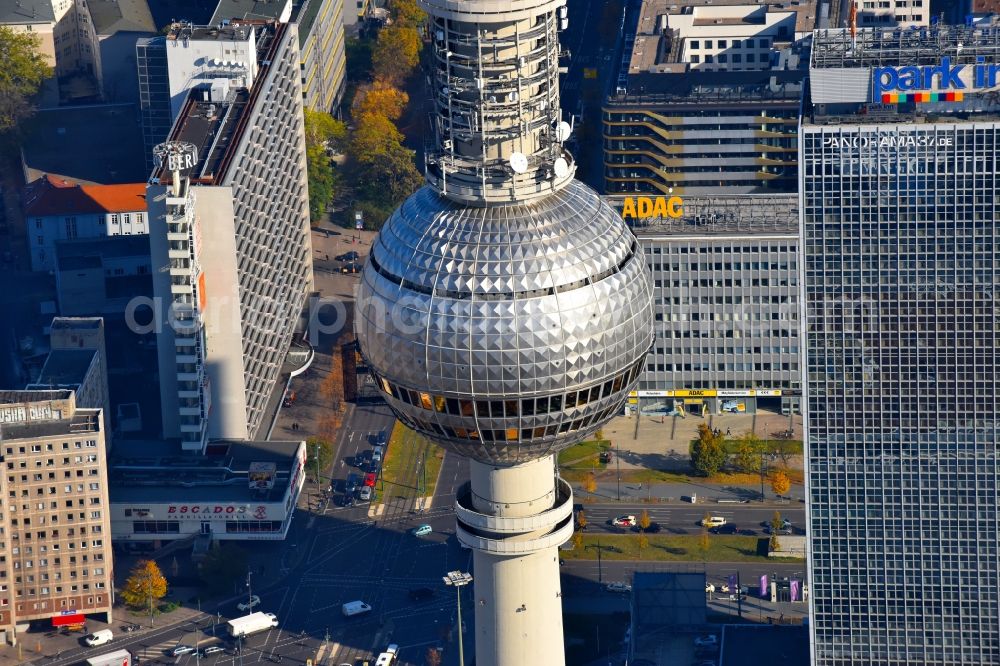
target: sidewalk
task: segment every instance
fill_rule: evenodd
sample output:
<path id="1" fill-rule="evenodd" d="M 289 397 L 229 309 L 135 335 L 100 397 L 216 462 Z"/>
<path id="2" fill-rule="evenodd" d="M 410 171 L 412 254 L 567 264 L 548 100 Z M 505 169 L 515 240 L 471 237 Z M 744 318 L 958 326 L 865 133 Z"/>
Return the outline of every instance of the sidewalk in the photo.
<path id="1" fill-rule="evenodd" d="M 621 503 L 649 503 L 653 504 L 674 503 L 691 504 L 689 498 L 697 496 L 697 504 L 753 503 L 758 506 L 776 507 L 803 504 L 805 495 L 804 487 L 800 485 L 793 485 L 788 493 L 781 498 L 776 497 L 768 484 L 765 484 L 765 502 L 760 502 L 760 486 L 747 486 L 725 485 L 694 481 L 683 483 L 678 482 L 664 483 L 638 483 L 621 481 Z M 602 481 L 597 484 L 596 492 L 592 494 L 585 491 L 582 483 L 572 483 L 575 501 L 581 501 L 585 498 L 593 496 L 597 502 L 617 502 L 619 484 L 615 481 Z M 610 468 L 609 473 L 613 474 L 614 470 Z"/>

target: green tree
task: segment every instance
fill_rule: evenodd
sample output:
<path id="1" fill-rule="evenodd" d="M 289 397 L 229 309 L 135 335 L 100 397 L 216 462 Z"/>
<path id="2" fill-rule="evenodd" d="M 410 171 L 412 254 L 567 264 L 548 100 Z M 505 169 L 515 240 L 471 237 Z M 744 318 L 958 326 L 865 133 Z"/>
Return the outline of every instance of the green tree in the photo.
<path id="1" fill-rule="evenodd" d="M 775 552 L 780 550 L 780 545 L 779 540 L 777 534 L 772 533 L 770 537 L 769 544 L 769 552 Z"/>
<path id="2" fill-rule="evenodd" d="M 702 476 L 710 476 L 716 474 L 725 464 L 727 456 L 723 446 L 723 437 L 715 434 L 709 426 L 703 423 L 698 426 L 699 438 L 692 443 L 690 451 L 691 463 L 694 469 Z"/>
<path id="3" fill-rule="evenodd" d="M 247 554 L 242 548 L 231 542 L 225 542 L 222 546 L 216 542 L 206 555 L 199 568 L 199 574 L 206 586 L 214 593 L 231 592 L 236 581 L 243 580 L 247 572 Z"/>
<path id="4" fill-rule="evenodd" d="M 317 437 L 311 437 L 306 441 L 307 455 L 306 466 L 316 474 L 316 470 L 324 471 L 328 469 L 333 460 L 334 452 L 332 443 L 328 440 Z"/>
<path id="5" fill-rule="evenodd" d="M 155 602 L 164 597 L 167 592 L 167 582 L 155 561 L 151 560 L 140 560 L 134 565 L 124 587 L 121 591 L 121 596 L 127 605 L 137 609 L 142 608 L 148 608 L 152 617 Z"/>
<path id="6" fill-rule="evenodd" d="M 415 28 L 398 25 L 394 25 L 382 29 L 379 33 L 377 40 L 372 52 L 372 69 L 373 79 L 382 80 L 397 86 L 406 80 L 410 74 L 419 63 L 421 44 L 420 38 Z"/>
<path id="7" fill-rule="evenodd" d="M 347 134 L 346 125 L 341 121 L 334 118 L 328 113 L 304 109 L 304 122 L 306 143 L 307 147 L 316 146 L 328 146 L 340 152 L 344 146 Z"/>
<path id="8" fill-rule="evenodd" d="M 737 438 L 739 443 L 734 457 L 734 461 L 737 468 L 742 472 L 758 474 L 761 468 L 761 453 L 763 450 L 763 442 L 753 432 L 749 431 Z"/>
<path id="9" fill-rule="evenodd" d="M 335 195 L 336 177 L 330 160 L 323 146 L 313 146 L 306 149 L 310 220 L 315 222 L 320 220 L 326 212 Z"/>
<path id="10" fill-rule="evenodd" d="M 574 546 L 574 548 L 579 550 L 583 548 L 583 535 L 581 531 L 576 531 L 573 536 L 572 539 Z"/>
<path id="11" fill-rule="evenodd" d="M 583 509 L 579 509 L 577 512 L 577 526 L 581 531 L 586 529 L 586 528 L 589 523 L 587 518 Z"/>
<path id="12" fill-rule="evenodd" d="M 12 130 L 24 119 L 30 116 L 34 110 L 30 100 L 38 91 L 43 81 L 52 75 L 52 70 L 39 50 L 41 39 L 36 33 L 16 32 L 7 26 L 0 26 L 0 108 L 0 134 Z"/>

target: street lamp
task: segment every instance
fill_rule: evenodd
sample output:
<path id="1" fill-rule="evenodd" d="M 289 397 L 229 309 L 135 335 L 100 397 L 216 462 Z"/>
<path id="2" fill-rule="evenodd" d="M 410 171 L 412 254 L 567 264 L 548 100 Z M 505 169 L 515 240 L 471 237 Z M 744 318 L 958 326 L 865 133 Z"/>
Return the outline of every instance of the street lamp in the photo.
<path id="1" fill-rule="evenodd" d="M 464 657 L 463 635 L 462 630 L 463 626 L 461 612 L 461 588 L 473 581 L 472 575 L 468 573 L 457 571 L 452 571 L 442 578 L 445 584 L 456 588 L 457 598 L 458 641 L 459 647 L 459 666 L 465 666 Z"/>
<path id="2" fill-rule="evenodd" d="M 777 456 L 777 451 L 771 454 L 767 454 L 761 450 L 760 478 L 761 488 L 760 492 L 761 496 L 760 500 L 763 504 L 765 500 L 764 484 L 766 472 L 766 458 L 768 455 L 771 461 L 775 460 Z"/>
<path id="3" fill-rule="evenodd" d="M 251 583 L 251 571 L 248 566 L 246 581 L 246 585 L 248 589 L 248 598 L 249 612 L 253 612 L 253 599 Z"/>

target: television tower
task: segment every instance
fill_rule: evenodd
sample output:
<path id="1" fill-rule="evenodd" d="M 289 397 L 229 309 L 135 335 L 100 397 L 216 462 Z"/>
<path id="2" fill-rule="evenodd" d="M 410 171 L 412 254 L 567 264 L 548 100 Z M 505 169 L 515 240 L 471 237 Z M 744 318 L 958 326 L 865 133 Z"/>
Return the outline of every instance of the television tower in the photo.
<path id="1" fill-rule="evenodd" d="M 456 491 L 457 538 L 474 551 L 475 663 L 480 666 L 564 665 L 558 547 L 571 537 L 574 527 L 572 489 L 555 471 L 555 453 L 591 435 L 619 411 L 636 382 L 652 340 L 651 283 L 640 247 L 620 216 L 592 190 L 574 179 L 575 164 L 564 143 L 573 131 L 559 109 L 559 30 L 567 26 L 565 0 L 420 0 L 429 17 L 433 51 L 430 79 L 436 144 L 426 157 L 426 186 L 408 198 L 387 220 L 373 246 L 362 276 L 355 320 L 360 348 L 386 400 L 401 421 L 452 452 L 470 458 L 471 481 Z"/>

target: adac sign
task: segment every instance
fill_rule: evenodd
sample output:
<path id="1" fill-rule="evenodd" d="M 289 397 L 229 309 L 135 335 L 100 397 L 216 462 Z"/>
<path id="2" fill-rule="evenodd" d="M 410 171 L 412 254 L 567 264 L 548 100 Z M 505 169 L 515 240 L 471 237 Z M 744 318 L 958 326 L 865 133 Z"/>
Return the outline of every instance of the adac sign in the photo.
<path id="1" fill-rule="evenodd" d="M 939 65 L 891 67 L 880 67 L 872 69 L 873 101 L 880 101 L 884 103 L 895 103 L 905 101 L 927 102 L 938 101 L 962 101 L 964 90 L 990 88 L 996 86 L 1000 65 L 986 63 L 981 60 L 974 65 L 952 64 L 950 57 L 942 57 Z"/>
<path id="2" fill-rule="evenodd" d="M 683 214 L 683 201 L 681 197 L 673 196 L 669 197 L 626 197 L 623 202 L 621 216 L 626 219 L 661 218 L 681 218 Z"/>

